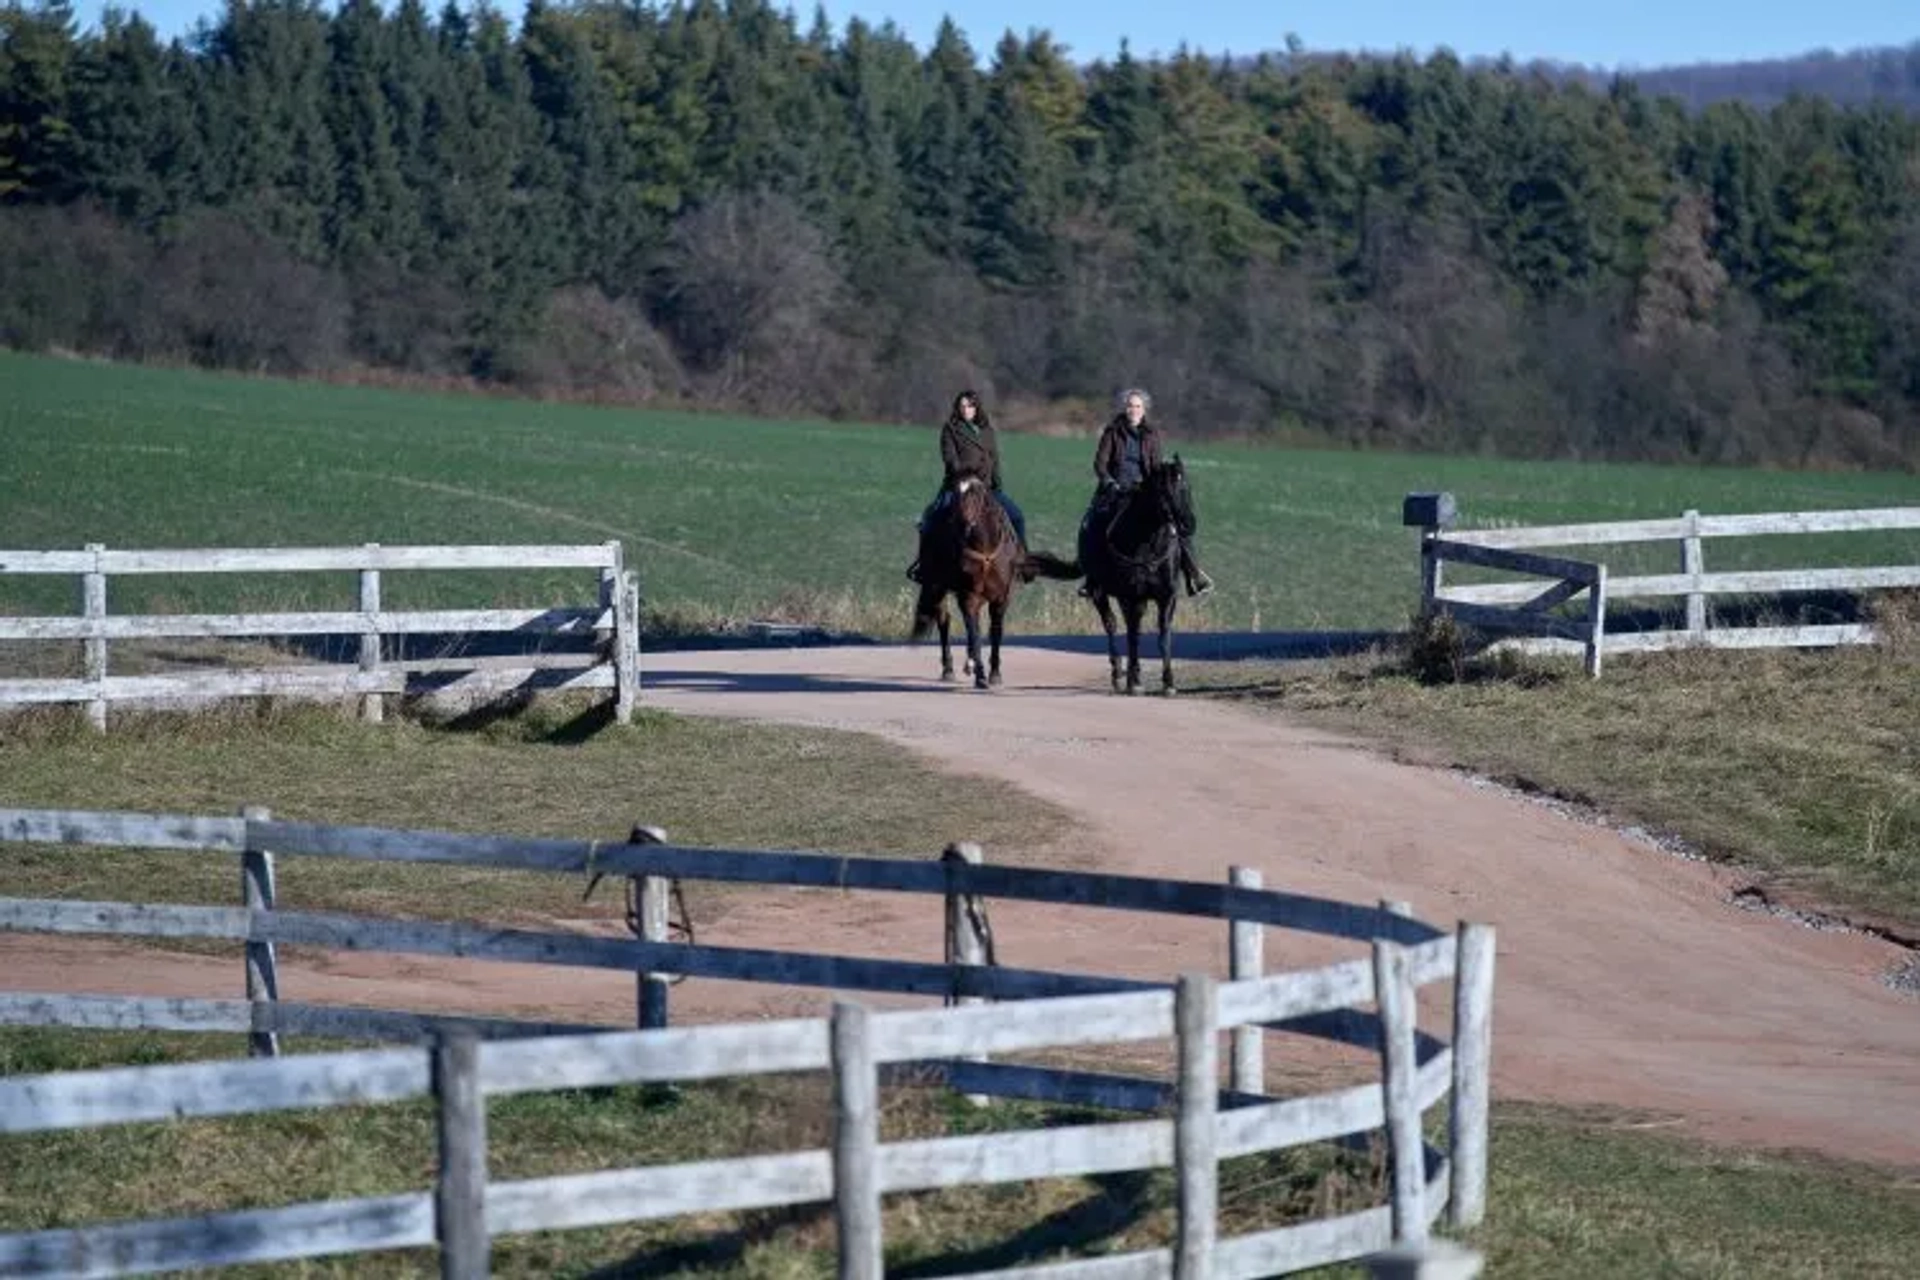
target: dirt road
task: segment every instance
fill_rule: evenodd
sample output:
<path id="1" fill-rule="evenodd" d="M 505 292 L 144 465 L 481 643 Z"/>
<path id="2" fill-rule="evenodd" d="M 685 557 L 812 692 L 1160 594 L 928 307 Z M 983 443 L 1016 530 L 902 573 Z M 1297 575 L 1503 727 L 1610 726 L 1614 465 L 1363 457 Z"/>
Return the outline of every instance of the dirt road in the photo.
<path id="1" fill-rule="evenodd" d="M 1045 861 L 1091 863 L 1113 871 L 1219 881 L 1236 862 L 1261 868 L 1270 886 L 1361 901 L 1400 897 L 1435 924 L 1475 919 L 1497 926 L 1495 1097 L 1638 1108 L 1677 1117 L 1677 1130 L 1742 1145 L 1797 1147 L 1920 1168 L 1920 1002 L 1878 981 L 1902 953 L 1870 937 L 1815 930 L 1727 905 L 1729 875 L 1481 787 L 1453 773 L 1410 767 L 1262 713 L 1209 701 L 1116 698 L 1104 692 L 1104 663 L 1086 655 L 1009 649 L 1006 687 L 989 695 L 938 684 L 931 649 L 865 648 L 647 654 L 645 701 L 668 710 L 860 730 L 881 735 L 986 785 L 1017 785 L 1074 813 L 1082 824 L 1070 846 L 1037 852 Z M 621 976 L 354 955 L 289 970 L 283 996 L 428 1009 L 515 1012 L 616 1021 L 631 1014 L 632 980 Z M 1008 964 L 1165 978 L 1190 967 L 1224 971 L 1225 932 L 1218 924 L 1006 903 L 992 908 L 1001 957 Z M 702 939 L 938 959 L 937 904 L 919 899 L 768 892 L 732 905 Z M 72 940 L 0 939 L 0 985 L 21 988 L 233 995 L 238 964 Z M 676 1017 L 694 1020 L 818 1011 L 824 996 L 716 983 L 688 983 L 674 991 Z M 1269 964 L 1305 963 L 1354 954 L 1353 945 L 1273 934 Z M 930 833 L 930 850 L 965 833 Z"/>

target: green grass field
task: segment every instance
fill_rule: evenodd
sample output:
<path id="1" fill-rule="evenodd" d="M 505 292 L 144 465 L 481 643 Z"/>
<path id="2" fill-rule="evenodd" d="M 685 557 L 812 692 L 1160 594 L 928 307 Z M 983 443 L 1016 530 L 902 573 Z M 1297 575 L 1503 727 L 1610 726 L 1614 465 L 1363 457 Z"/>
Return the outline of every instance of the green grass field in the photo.
<path id="1" fill-rule="evenodd" d="M 936 409 L 923 429 L 739 419 L 358 389 L 0 353 L 0 547 L 203 546 L 440 542 L 624 541 L 655 626 L 778 617 L 899 635 L 907 622 L 914 519 L 937 485 Z M 1188 630 L 1400 627 L 1417 600 L 1416 535 L 1398 523 L 1403 493 L 1432 488 L 1455 492 L 1468 524 L 1615 519 L 1678 514 L 1896 504 L 1920 498 L 1913 476 L 1798 474 L 1367 454 L 1181 441 L 1177 406 L 1166 406 L 1167 430 L 1193 468 L 1203 559 L 1221 586 L 1184 618 Z M 1009 490 L 1028 512 L 1033 544 L 1068 554 L 1091 487 L 1091 440 L 1009 435 L 1003 441 Z M 337 608 L 352 599 L 345 574 L 319 579 L 146 579 L 115 582 L 110 608 L 217 606 L 226 593 Z M 1015 631 L 1086 630 L 1093 612 L 1063 583 L 1023 591 L 1010 624 Z M 481 575 L 388 575 L 388 605 L 466 602 L 495 588 Z M 0 609 L 69 608 L 72 582 L 0 580 Z M 587 599 L 592 585 L 584 573 L 521 579 L 513 602 Z M 1872 539 L 1801 539 L 1793 553 L 1807 562 L 1873 553 Z M 1709 567 L 1765 562 L 1774 549 L 1751 544 L 1710 548 Z M 1616 550 L 1615 573 L 1634 567 Z"/>

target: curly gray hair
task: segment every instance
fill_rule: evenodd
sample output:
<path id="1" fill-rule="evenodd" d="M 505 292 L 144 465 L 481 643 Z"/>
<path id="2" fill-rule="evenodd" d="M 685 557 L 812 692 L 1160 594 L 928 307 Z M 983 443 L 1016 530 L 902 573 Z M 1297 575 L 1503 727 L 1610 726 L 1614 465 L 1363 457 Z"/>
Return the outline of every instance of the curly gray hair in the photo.
<path id="1" fill-rule="evenodd" d="M 1137 395 L 1142 401 L 1144 410 L 1150 412 L 1153 402 L 1151 394 L 1143 388 L 1137 387 L 1129 387 L 1120 391 L 1115 397 L 1114 406 L 1116 412 L 1124 412 L 1128 401 Z"/>

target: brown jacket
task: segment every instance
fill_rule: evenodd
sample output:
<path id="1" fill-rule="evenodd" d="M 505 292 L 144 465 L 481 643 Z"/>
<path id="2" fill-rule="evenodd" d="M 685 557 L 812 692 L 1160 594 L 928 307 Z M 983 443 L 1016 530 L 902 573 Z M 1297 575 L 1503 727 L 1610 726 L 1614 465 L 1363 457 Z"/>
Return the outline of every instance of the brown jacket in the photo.
<path id="1" fill-rule="evenodd" d="M 1117 481 L 1116 470 L 1121 461 L 1123 438 L 1133 432 L 1124 415 L 1117 414 L 1104 429 L 1097 445 L 1094 461 L 1094 469 L 1097 477 L 1103 484 Z M 1149 420 L 1143 419 L 1138 430 L 1141 448 L 1141 464 L 1143 472 L 1157 466 L 1162 460 L 1159 433 Z"/>
<path id="2" fill-rule="evenodd" d="M 940 445 L 945 471 L 944 483 L 950 486 L 960 472 L 970 471 L 985 478 L 993 490 L 1001 489 L 1000 459 L 995 428 L 986 420 L 984 412 L 979 412 L 972 427 L 956 415 L 949 418 L 941 430 Z"/>

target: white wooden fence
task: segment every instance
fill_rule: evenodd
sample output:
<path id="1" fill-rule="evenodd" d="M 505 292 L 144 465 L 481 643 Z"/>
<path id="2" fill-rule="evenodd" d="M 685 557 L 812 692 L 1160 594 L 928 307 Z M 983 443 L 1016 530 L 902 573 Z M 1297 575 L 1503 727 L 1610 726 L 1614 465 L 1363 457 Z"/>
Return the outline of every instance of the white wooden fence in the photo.
<path id="1" fill-rule="evenodd" d="M 1303 1269 L 1425 1241 L 1435 1221 L 1471 1227 L 1485 1212 L 1493 947 L 1490 927 L 1465 923 L 1447 935 L 1392 902 L 1367 906 L 1266 890 L 1249 868 L 1224 885 L 986 865 L 968 845 L 932 861 L 671 846 L 649 828 L 624 845 L 274 822 L 259 810 L 234 818 L 0 810 L 0 840 L 196 851 L 242 858 L 246 908 L 0 899 L 0 927 L 33 931 L 236 939 L 246 946 L 247 1001 L 185 1001 L 17 993 L 0 1003 L 0 1023 L 251 1030 L 256 1054 L 276 1054 L 281 1030 L 429 1041 L 429 1047 L 0 1079 L 0 1133 L 437 1096 L 443 1160 L 434 1192 L 173 1220 L 110 1224 L 0 1237 L 0 1274 L 102 1275 L 438 1244 L 446 1276 L 484 1275 L 489 1238 L 520 1232 L 832 1200 L 840 1230 L 840 1274 L 878 1277 L 885 1194 L 1173 1165 L 1178 1181 L 1176 1241 L 1169 1248 L 999 1274 L 1083 1276 L 1257 1276 Z M 275 902 L 274 853 L 459 864 L 628 877 L 643 904 L 678 877 L 940 895 L 965 935 L 942 964 L 818 955 L 283 911 Z M 836 1122 L 833 1149 L 490 1184 L 485 1178 L 485 1097 L 534 1090 L 812 1070 L 833 1072 Z M 625 969 L 637 973 L 639 1032 L 601 1032 L 294 1005 L 277 1001 L 276 943 Z M 1230 981 L 1194 973 L 1167 984 L 1001 967 L 987 951 L 980 897 L 1204 916 L 1229 922 Z M 1220 1160 L 1384 1130 L 1391 1166 L 1389 1203 L 1342 1216 L 1219 1240 L 1215 1192 Z M 880 1144 L 875 1101 L 881 1082 L 902 1077 L 941 1080 L 962 1091 L 1175 1115 L 1167 1118 Z M 831 1019 L 667 1029 L 667 974 L 946 996 L 947 1008 L 880 1013 L 840 1001 Z M 1263 1031 L 1289 1031 L 1359 1045 L 1379 1055 L 1380 1082 L 1284 1100 L 1265 1094 Z M 994 1055 L 1173 1037 L 1179 1046 L 1177 1082 L 990 1061 Z M 1261 937 L 1271 925 L 1365 942 L 1368 954 L 1309 972 L 1261 973 Z M 1450 1043 L 1418 1027 L 1417 988 L 1452 981 Z M 1423 1112 L 1449 1102 L 1446 1150 L 1424 1140 Z M 1230 1029 L 1229 1091 L 1219 1090 L 1217 1032 Z"/>
<path id="2" fill-rule="evenodd" d="M 1819 647 L 1873 642 L 1874 628 L 1865 623 L 1777 626 L 1710 626 L 1708 602 L 1712 596 L 1765 597 L 1823 591 L 1857 592 L 1920 587 L 1920 554 L 1906 564 L 1707 572 L 1706 539 L 1920 530 L 1920 506 L 1707 516 L 1690 509 L 1677 518 L 1475 530 L 1445 530 L 1453 511 L 1451 495 L 1408 495 L 1408 523 L 1422 523 L 1422 613 L 1444 612 L 1477 629 L 1526 637 L 1513 647 L 1541 651 L 1584 650 L 1588 674 L 1599 675 L 1603 650 L 1632 653 L 1695 646 L 1723 648 Z M 1676 543 L 1678 573 L 1609 577 L 1606 564 L 1533 554 L 1527 547 L 1590 547 L 1666 541 Z M 1686 618 L 1683 628 L 1604 634 L 1608 603 L 1629 598 L 1685 598 Z M 1508 570 L 1558 580 L 1543 591 L 1538 583 L 1508 582 L 1447 586 L 1441 566 L 1448 561 Z M 1585 591 L 1590 602 L 1585 616 L 1570 618 L 1549 612 Z M 1440 498 L 1438 506 L 1419 500 Z"/>
<path id="3" fill-rule="evenodd" d="M 78 678 L 0 678 L 0 708 L 47 703 L 83 703 L 93 726 L 104 729 L 111 702 L 191 702 L 233 697 L 361 698 L 364 718 L 381 719 L 385 696 L 409 693 L 425 678 L 448 672 L 466 673 L 444 696 L 498 692 L 558 673 L 550 688 L 613 689 L 616 717 L 626 724 L 637 699 L 640 676 L 638 579 L 624 568 L 622 545 L 614 541 L 595 545 L 293 547 L 289 548 L 128 550 L 92 544 L 81 550 L 0 550 L 0 575 L 70 576 L 79 580 L 77 615 L 0 618 L 0 641 L 80 641 L 85 674 Z M 109 612 L 109 581 L 122 575 L 347 572 L 358 576 L 357 608 L 331 611 L 118 615 Z M 397 610 L 382 608 L 382 573 L 403 570 L 572 569 L 599 571 L 598 605 L 560 608 Z M 358 662 L 131 675 L 109 673 L 109 642 L 119 640 L 355 636 L 359 637 Z M 399 659 L 383 655 L 385 637 L 482 633 L 597 637 L 594 652 Z"/>

